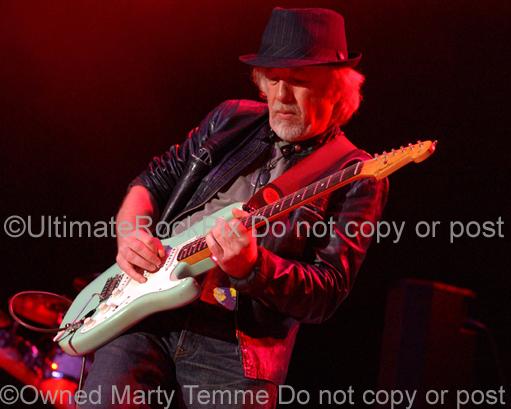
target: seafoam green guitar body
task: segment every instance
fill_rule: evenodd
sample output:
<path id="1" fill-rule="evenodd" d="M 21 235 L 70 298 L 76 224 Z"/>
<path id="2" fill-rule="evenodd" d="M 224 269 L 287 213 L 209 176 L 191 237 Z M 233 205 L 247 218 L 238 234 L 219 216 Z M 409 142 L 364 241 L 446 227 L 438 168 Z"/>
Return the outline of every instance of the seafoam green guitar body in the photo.
<path id="1" fill-rule="evenodd" d="M 111 266 L 80 292 L 67 312 L 61 325 L 62 330 L 55 337 L 63 351 L 71 355 L 82 355 L 90 352 L 119 335 L 146 317 L 158 311 L 175 309 L 193 302 L 200 294 L 201 288 L 194 277 L 207 271 L 216 266 L 209 256 L 193 264 L 177 261 L 176 256 L 182 246 L 209 231 L 218 217 L 228 220 L 232 218 L 232 208 L 242 208 L 243 203 L 234 203 L 205 218 L 180 234 L 162 241 L 167 251 L 167 258 L 163 267 L 155 273 L 146 273 L 147 282 L 140 284 L 123 273 L 117 264 Z"/>

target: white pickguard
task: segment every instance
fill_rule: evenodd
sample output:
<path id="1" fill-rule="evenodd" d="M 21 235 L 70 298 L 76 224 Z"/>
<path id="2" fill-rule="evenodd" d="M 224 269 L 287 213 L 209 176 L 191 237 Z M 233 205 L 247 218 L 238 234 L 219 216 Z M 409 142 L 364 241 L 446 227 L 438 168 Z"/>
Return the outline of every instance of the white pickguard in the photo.
<path id="1" fill-rule="evenodd" d="M 167 290 L 179 285 L 182 280 L 176 278 L 173 273 L 178 263 L 177 256 L 181 248 L 194 240 L 198 237 L 194 237 L 180 245 L 169 249 L 166 260 L 161 269 L 154 273 L 144 272 L 147 282 L 140 283 L 130 277 L 123 271 L 121 280 L 110 296 L 98 306 L 97 311 L 93 317 L 86 318 L 83 325 L 80 329 L 81 334 L 89 331 L 120 312 L 136 300 L 149 294 Z"/>

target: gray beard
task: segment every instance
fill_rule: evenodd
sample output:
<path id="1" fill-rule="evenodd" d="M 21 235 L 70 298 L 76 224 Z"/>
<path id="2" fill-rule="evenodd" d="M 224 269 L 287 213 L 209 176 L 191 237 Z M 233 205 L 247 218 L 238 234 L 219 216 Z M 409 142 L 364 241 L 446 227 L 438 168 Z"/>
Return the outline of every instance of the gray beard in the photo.
<path id="1" fill-rule="evenodd" d="M 287 124 L 279 121 L 277 124 L 272 125 L 273 130 L 277 135 L 277 136 L 283 140 L 290 142 L 306 139 L 305 134 L 307 129 L 301 124 Z"/>

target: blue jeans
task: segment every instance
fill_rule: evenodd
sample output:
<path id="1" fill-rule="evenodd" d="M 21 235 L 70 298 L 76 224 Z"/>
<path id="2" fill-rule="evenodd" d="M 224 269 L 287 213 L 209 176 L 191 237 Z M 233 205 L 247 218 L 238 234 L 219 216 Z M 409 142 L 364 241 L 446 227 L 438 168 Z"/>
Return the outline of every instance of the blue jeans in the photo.
<path id="1" fill-rule="evenodd" d="M 233 409 L 250 408 L 270 409 L 275 407 L 277 391 L 276 385 L 268 381 L 245 378 L 241 361 L 239 349 L 235 337 L 228 336 L 224 339 L 193 329 L 202 327 L 199 320 L 199 325 L 191 329 L 187 326 L 183 329 L 167 331 L 146 332 L 137 330 L 122 335 L 96 351 L 93 364 L 89 370 L 84 386 L 85 396 L 79 404 L 79 408 L 118 408 L 125 407 L 148 408 L 185 408 L 190 409 L 229 408 Z M 165 327 L 164 323 L 160 323 L 160 327 Z"/>

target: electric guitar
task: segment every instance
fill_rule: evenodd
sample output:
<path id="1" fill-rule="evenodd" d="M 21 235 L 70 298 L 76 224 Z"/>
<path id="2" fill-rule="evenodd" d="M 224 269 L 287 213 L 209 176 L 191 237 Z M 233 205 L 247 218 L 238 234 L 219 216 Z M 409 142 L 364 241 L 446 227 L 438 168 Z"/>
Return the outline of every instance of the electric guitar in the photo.
<path id="1" fill-rule="evenodd" d="M 80 292 L 65 315 L 59 331 L 54 339 L 68 355 L 81 355 L 91 352 L 122 333 L 149 315 L 161 311 L 179 308 L 192 302 L 200 296 L 201 288 L 195 278 L 216 266 L 205 241 L 207 231 L 203 226 L 213 226 L 216 218 L 232 219 L 232 208 L 242 208 L 243 203 L 234 203 L 214 213 L 178 235 L 162 241 L 166 252 L 166 262 L 156 273 L 143 272 L 148 281 L 140 283 L 132 279 L 115 264 L 105 271 Z M 240 220 L 247 228 L 257 228 L 268 222 L 276 219 L 299 207 L 358 179 L 367 178 L 382 179 L 410 162 L 421 162 L 435 151 L 436 142 L 424 141 L 395 150 L 349 166 L 276 201 L 251 212 L 250 215 Z"/>

